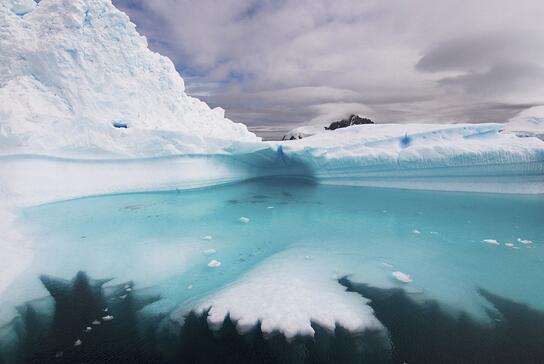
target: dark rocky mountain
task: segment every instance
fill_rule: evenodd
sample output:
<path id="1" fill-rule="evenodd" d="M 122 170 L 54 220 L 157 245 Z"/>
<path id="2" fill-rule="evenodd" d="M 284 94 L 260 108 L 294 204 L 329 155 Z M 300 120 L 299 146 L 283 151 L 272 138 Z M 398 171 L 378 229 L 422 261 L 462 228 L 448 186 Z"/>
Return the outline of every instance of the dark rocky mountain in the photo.
<path id="1" fill-rule="evenodd" d="M 373 124 L 375 123 L 370 119 L 368 118 L 363 118 L 358 115 L 354 114 L 350 114 L 349 118 L 333 122 L 328 126 L 330 127 L 325 127 L 326 130 L 333 130 L 341 128 L 344 128 L 352 125 Z"/>

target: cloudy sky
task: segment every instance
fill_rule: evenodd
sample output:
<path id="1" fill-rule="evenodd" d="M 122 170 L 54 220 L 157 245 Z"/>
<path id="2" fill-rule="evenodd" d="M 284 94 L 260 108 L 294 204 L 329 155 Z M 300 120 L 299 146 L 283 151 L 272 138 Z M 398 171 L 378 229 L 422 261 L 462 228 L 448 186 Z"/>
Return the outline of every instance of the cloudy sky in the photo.
<path id="1" fill-rule="evenodd" d="M 114 0 L 114 4 L 128 14 L 141 33 L 147 36 L 151 48 L 171 58 L 185 80 L 189 94 L 200 97 L 211 105 L 226 108 L 228 118 L 248 124 L 254 131 L 283 130 L 309 123 L 329 122 L 352 112 L 363 114 L 378 122 L 479 122 L 504 121 L 520 110 L 535 105 L 544 104 L 544 1 L 540 0 L 452 0 L 359 0 L 348 1 L 334 0 Z"/>

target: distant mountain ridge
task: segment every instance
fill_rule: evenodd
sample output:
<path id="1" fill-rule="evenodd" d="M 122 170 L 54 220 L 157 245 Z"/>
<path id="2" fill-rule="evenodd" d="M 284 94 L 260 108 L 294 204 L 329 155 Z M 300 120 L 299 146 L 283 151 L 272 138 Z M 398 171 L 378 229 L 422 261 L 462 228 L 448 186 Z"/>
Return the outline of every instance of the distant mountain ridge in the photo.
<path id="1" fill-rule="evenodd" d="M 348 117 L 337 121 L 332 122 L 329 126 L 324 127 L 319 125 L 308 126 L 304 126 L 293 129 L 283 136 L 282 140 L 293 140 L 300 139 L 316 134 L 325 130 L 334 130 L 354 125 L 374 124 L 374 122 L 370 119 L 356 114 L 352 114 Z"/>

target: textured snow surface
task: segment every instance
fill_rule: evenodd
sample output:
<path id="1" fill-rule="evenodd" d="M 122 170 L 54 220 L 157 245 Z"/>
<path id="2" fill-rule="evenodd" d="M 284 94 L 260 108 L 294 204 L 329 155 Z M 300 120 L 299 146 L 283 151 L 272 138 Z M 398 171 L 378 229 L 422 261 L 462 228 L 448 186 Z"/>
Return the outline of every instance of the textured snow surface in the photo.
<path id="1" fill-rule="evenodd" d="M 325 183 L 354 184 L 373 186 L 485 192 L 531 193 L 544 193 L 544 142 L 536 138 L 522 138 L 512 134 L 500 132 L 504 124 L 377 124 L 354 126 L 321 133 L 301 140 L 282 142 L 282 152 L 285 159 L 298 162 L 306 167 L 314 177 Z"/>
<path id="2" fill-rule="evenodd" d="M 203 102 L 184 93 L 184 82 L 169 59 L 149 50 L 146 39 L 139 35 L 127 16 L 115 8 L 109 0 L 43 0 L 36 7 L 33 1 L 10 0 L 0 5 L 0 154 L 37 153 L 53 155 L 104 155 L 147 156 L 186 153 L 212 153 L 223 152 L 238 142 L 256 142 L 260 140 L 242 124 L 236 124 L 224 117 L 224 110 L 219 108 L 211 109 Z M 127 128 L 115 128 L 114 123 L 126 124 Z"/>
<path id="3" fill-rule="evenodd" d="M 517 115 L 510 119 L 504 128 L 504 132 L 510 132 L 522 137 L 529 137 L 534 136 L 544 140 L 544 106 L 537 106 L 524 110 Z"/>

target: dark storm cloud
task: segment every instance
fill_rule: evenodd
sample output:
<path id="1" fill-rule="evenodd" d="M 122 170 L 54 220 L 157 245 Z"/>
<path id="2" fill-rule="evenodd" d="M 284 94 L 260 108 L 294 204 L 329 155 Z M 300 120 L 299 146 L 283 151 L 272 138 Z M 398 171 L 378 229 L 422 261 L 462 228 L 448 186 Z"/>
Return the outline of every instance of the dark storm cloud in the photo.
<path id="1" fill-rule="evenodd" d="M 307 122 L 326 122 L 352 112 L 359 112 L 381 122 L 462 122 L 503 121 L 525 106 L 544 103 L 544 22 L 540 19 L 544 11 L 544 2 L 529 0 L 518 2 L 500 0 L 464 1 L 445 0 L 439 2 L 428 0 L 403 1 L 299 0 L 204 0 L 195 2 L 187 0 L 114 0 L 114 4 L 129 14 L 141 33 L 147 36 L 151 48 L 171 58 L 186 81 L 188 93 L 202 98 L 213 106 L 226 108 L 228 117 L 262 130 L 273 128 L 283 129 Z"/>

